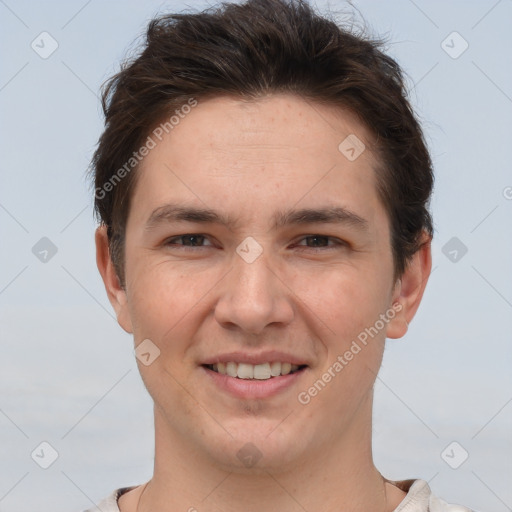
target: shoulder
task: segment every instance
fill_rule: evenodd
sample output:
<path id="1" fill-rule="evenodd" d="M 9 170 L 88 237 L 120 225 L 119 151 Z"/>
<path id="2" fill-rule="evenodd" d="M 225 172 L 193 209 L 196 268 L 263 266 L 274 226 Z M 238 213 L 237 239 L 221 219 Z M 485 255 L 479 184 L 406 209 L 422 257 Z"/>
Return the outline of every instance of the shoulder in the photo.
<path id="1" fill-rule="evenodd" d="M 137 486 L 133 486 L 131 487 L 126 487 L 117 489 L 108 496 L 101 501 L 95 506 L 91 508 L 82 512 L 97 512 L 99 508 L 102 512 L 120 512 L 118 502 L 119 497 L 131 490 Z"/>
<path id="2" fill-rule="evenodd" d="M 396 482 L 391 482 L 401 489 L 408 493 L 402 502 L 393 512 L 476 512 L 466 507 L 459 505 L 449 503 L 433 495 L 433 494 L 427 482 L 421 479 Z"/>
<path id="3" fill-rule="evenodd" d="M 464 506 L 453 504 L 448 503 L 443 500 L 438 498 L 434 496 L 431 496 L 429 504 L 429 512 L 477 512 Z"/>
<path id="4" fill-rule="evenodd" d="M 399 481 L 388 481 L 407 493 L 406 497 L 393 512 L 477 512 L 469 508 L 455 504 L 451 504 L 433 495 L 431 490 L 427 482 L 420 479 L 415 480 Z M 118 498 L 137 486 L 119 488 L 113 492 L 94 507 L 83 512 L 95 512 L 99 509 L 103 512 L 120 512 L 118 504 Z"/>

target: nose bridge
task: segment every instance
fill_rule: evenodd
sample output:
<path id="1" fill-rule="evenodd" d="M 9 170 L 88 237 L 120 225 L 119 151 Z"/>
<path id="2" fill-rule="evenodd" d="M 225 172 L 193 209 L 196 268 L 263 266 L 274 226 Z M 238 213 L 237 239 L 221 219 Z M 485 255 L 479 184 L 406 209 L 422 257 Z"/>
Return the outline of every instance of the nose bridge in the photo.
<path id="1" fill-rule="evenodd" d="M 274 272 L 271 271 L 271 258 L 266 254 L 262 254 L 252 261 L 244 259 L 242 256 L 238 255 L 234 258 L 234 273 L 240 285 L 236 291 L 248 297 L 253 295 L 261 301 L 266 300 L 272 300 L 272 295 L 273 285 L 272 280 L 277 279 Z"/>
<path id="2" fill-rule="evenodd" d="M 277 269 L 272 268 L 273 257 L 260 249 L 260 254 L 255 253 L 256 247 L 250 239 L 246 245 L 240 244 L 233 258 L 233 269 L 227 275 L 218 300 L 215 313 L 218 322 L 222 324 L 236 324 L 240 329 L 252 333 L 258 333 L 264 330 L 267 325 L 274 323 L 284 324 L 290 321 L 293 315 L 293 311 L 286 294 L 286 288 L 277 276 Z"/>

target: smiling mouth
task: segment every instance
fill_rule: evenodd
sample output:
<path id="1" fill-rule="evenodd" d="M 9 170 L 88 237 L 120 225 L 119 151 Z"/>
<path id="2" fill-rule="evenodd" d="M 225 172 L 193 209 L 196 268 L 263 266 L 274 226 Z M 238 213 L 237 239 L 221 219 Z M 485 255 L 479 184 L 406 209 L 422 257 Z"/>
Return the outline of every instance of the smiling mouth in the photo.
<path id="1" fill-rule="evenodd" d="M 308 365 L 295 365 L 285 362 L 279 362 L 265 363 L 253 365 L 252 364 L 231 362 L 224 363 L 202 365 L 206 368 L 214 372 L 234 378 L 249 380 L 269 380 L 278 377 L 299 372 L 305 369 Z"/>

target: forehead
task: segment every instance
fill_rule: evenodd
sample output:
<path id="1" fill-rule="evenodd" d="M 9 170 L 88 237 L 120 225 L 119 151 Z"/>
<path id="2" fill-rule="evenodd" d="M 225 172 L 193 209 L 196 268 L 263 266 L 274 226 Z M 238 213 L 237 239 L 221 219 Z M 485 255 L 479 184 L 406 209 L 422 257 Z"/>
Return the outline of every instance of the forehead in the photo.
<path id="1" fill-rule="evenodd" d="M 136 216 L 147 216 L 158 207 L 183 200 L 197 205 L 247 219 L 275 215 L 276 211 L 295 205 L 299 207 L 342 206 L 367 218 L 384 213 L 376 195 L 375 176 L 375 160 L 371 151 L 372 135 L 350 111 L 313 103 L 292 95 L 274 95 L 252 101 L 223 97 L 201 101 L 174 125 L 158 137 L 151 133 L 155 146 L 144 159 L 140 167 L 131 210 Z"/>
<path id="2" fill-rule="evenodd" d="M 282 94 L 274 94 L 255 100 L 248 101 L 227 97 L 222 97 L 201 101 L 169 134 L 188 140 L 187 149 L 194 148 L 194 153 L 186 155 L 188 160 L 196 157 L 203 161 L 223 152 L 232 164 L 239 160 L 242 166 L 246 158 L 253 162 L 273 163 L 278 164 L 292 161 L 296 158 L 326 158 L 330 156 L 332 161 L 338 158 L 340 151 L 340 145 L 348 136 L 350 140 L 371 144 L 372 135 L 358 120 L 356 116 L 349 110 L 314 103 L 294 95 Z M 372 155 L 369 151 L 362 159 L 368 161 L 372 159 Z M 356 154 L 345 153 L 345 157 L 354 158 Z M 346 149 L 344 144 L 341 149 Z"/>

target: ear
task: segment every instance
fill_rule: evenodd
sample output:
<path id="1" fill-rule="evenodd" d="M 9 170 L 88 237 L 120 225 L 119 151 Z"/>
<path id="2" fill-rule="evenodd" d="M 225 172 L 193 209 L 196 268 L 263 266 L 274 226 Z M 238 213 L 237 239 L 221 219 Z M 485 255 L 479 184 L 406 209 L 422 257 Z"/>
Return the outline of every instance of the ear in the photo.
<path id="1" fill-rule="evenodd" d="M 127 333 L 133 333 L 129 311 L 127 298 L 125 290 L 121 286 L 118 277 L 111 259 L 106 226 L 102 225 L 97 228 L 95 235 L 96 249 L 96 260 L 98 269 L 100 273 L 110 302 L 116 313 L 118 323 Z"/>
<path id="2" fill-rule="evenodd" d="M 412 320 L 419 306 L 431 272 L 432 263 L 431 246 L 431 241 L 432 237 L 425 232 L 422 237 L 420 249 L 413 255 L 400 279 L 396 282 L 393 294 L 392 305 L 397 314 L 388 324 L 386 332 L 386 337 L 391 338 L 401 338 L 406 334 L 409 324 Z"/>

